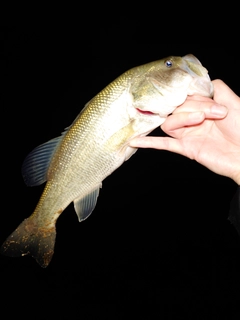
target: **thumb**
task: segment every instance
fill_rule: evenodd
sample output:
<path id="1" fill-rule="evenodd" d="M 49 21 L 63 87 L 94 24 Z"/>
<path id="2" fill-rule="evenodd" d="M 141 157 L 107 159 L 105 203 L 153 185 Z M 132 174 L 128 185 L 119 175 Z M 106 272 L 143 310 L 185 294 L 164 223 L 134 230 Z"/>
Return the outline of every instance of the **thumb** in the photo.
<path id="1" fill-rule="evenodd" d="M 218 104 L 223 105 L 229 107 L 233 107 L 239 109 L 240 99 L 231 89 L 231 88 L 221 80 L 219 79 L 217 79 L 212 81 L 214 88 L 214 94 L 213 98 Z"/>

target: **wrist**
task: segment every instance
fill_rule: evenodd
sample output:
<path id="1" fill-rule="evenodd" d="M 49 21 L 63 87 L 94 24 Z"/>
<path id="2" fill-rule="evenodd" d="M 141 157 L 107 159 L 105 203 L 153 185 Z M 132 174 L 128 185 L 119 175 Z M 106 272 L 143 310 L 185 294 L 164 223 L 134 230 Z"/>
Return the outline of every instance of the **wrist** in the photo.
<path id="1" fill-rule="evenodd" d="M 240 186 L 240 172 L 237 176 L 236 174 L 236 178 L 235 176 L 233 180 Z"/>

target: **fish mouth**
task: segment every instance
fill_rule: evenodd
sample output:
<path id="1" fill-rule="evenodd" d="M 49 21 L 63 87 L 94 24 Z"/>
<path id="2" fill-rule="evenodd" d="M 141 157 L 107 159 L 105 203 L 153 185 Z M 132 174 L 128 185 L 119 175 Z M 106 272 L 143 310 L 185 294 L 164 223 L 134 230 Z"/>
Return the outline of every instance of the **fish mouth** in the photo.
<path id="1" fill-rule="evenodd" d="M 191 95 L 196 94 L 211 97 L 213 96 L 213 87 L 210 77 L 208 73 L 208 71 L 194 55 L 190 54 L 189 54 L 182 57 L 184 62 L 184 64 L 183 69 L 193 77 L 193 80 L 189 86 L 188 95 Z"/>
<path id="2" fill-rule="evenodd" d="M 196 76 L 205 77 L 207 74 L 208 76 L 208 70 L 204 67 L 203 67 L 201 63 L 194 55 L 190 54 L 183 56 L 183 60 L 185 61 L 185 65 L 184 68 L 191 76 L 196 77 Z"/>
<path id="3" fill-rule="evenodd" d="M 142 114 L 147 115 L 155 115 L 157 114 L 150 111 L 145 111 L 138 108 L 136 108 L 137 111 Z"/>

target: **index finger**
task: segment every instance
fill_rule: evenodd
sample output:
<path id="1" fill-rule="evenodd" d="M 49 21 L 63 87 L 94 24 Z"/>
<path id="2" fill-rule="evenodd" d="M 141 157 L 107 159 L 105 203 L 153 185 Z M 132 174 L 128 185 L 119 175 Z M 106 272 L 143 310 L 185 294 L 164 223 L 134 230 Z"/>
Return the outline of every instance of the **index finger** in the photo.
<path id="1" fill-rule="evenodd" d="M 173 114 L 183 113 L 198 112 L 200 111 L 205 113 L 206 117 L 209 118 L 215 118 L 216 115 L 221 117 L 226 116 L 227 111 L 226 107 L 219 105 L 212 99 L 207 97 L 195 96 L 189 96 L 184 103 L 174 110 Z"/>

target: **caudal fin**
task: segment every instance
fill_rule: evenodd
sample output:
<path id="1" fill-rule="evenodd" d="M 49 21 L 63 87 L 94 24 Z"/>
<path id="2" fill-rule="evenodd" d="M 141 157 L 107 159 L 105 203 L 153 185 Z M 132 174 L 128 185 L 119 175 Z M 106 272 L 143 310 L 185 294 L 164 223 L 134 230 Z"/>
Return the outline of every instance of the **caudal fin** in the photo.
<path id="1" fill-rule="evenodd" d="M 47 267 L 51 260 L 54 252 L 54 247 L 55 243 L 56 233 L 55 226 L 49 229 L 41 227 L 39 227 L 34 223 L 34 219 L 30 217 L 30 218 L 24 220 L 17 228 L 5 241 L 2 246 L 0 250 L 1 253 L 8 256 L 13 257 L 23 256 L 28 254 L 35 258 L 39 265 L 44 268 Z"/>

